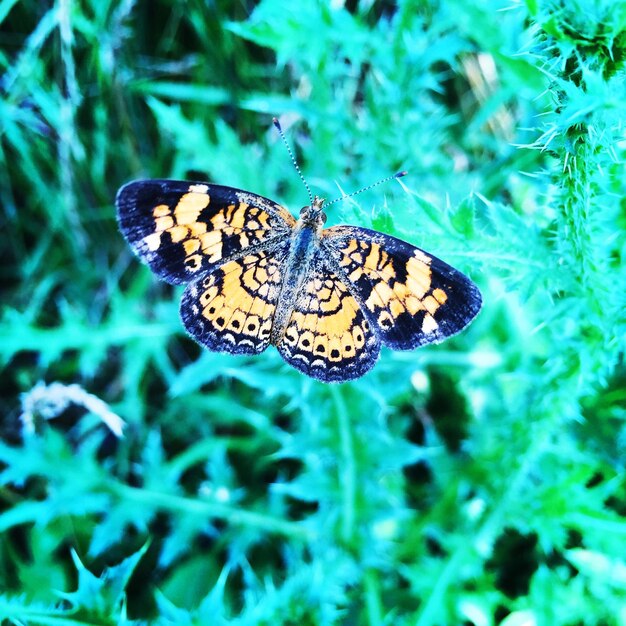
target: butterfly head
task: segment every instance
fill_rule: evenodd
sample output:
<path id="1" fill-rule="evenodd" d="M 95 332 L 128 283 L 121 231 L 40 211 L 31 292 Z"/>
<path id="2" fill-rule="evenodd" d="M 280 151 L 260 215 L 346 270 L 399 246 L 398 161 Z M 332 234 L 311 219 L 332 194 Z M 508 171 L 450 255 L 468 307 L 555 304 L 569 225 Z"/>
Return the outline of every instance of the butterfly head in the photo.
<path id="1" fill-rule="evenodd" d="M 302 208 L 300 212 L 300 221 L 305 225 L 321 228 L 326 221 L 327 217 L 323 210 L 323 205 L 326 199 L 315 196 L 312 204 Z"/>

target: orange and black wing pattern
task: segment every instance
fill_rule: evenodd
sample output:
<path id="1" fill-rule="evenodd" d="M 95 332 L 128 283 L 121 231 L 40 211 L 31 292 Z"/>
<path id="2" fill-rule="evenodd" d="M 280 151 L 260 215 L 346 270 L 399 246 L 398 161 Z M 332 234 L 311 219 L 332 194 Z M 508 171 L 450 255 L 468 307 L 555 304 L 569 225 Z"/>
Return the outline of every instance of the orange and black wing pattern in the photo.
<path id="1" fill-rule="evenodd" d="M 258 354 L 269 346 L 273 319 L 279 294 L 285 258 L 289 249 L 286 242 L 270 251 L 259 251 L 225 263 L 207 274 L 203 278 L 188 285 L 181 300 L 180 312 L 184 325 L 192 337 L 210 350 L 238 354 Z"/>
<path id="2" fill-rule="evenodd" d="M 118 220 L 122 232 L 136 254 L 160 277 L 173 284 L 191 282 L 219 265 L 257 251 L 269 248 L 289 235 L 296 221 L 285 208 L 264 197 L 234 188 L 206 183 L 152 179 L 131 182 L 119 189 L 116 200 Z"/>
<path id="3" fill-rule="evenodd" d="M 363 308 L 382 344 L 394 349 L 405 350 L 440 341 L 461 331 L 479 312 L 482 301 L 480 292 L 474 283 L 463 274 L 446 263 L 403 241 L 388 235 L 360 227 L 336 226 L 322 232 L 322 245 L 328 252 L 334 266 Z"/>
<path id="4" fill-rule="evenodd" d="M 380 351 L 380 342 L 359 303 L 351 293 L 346 283 L 329 265 L 322 250 L 318 250 L 311 263 L 310 270 L 294 303 L 285 330 L 275 345 L 282 357 L 292 366 L 311 377 L 327 382 L 342 382 L 360 377 L 374 366 Z"/>

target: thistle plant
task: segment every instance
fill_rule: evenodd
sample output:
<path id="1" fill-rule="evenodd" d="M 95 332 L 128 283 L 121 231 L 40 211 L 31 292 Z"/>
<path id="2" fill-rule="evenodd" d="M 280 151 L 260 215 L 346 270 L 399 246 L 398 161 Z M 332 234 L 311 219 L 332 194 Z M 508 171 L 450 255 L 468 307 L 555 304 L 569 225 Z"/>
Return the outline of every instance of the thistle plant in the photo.
<path id="1" fill-rule="evenodd" d="M 0 188 L 3 284 L 0 320 L 0 397 L 3 413 L 0 447 L 0 619 L 9 624 L 273 624 L 618 626 L 626 620 L 625 456 L 626 216 L 624 161 L 626 3 L 610 1 L 332 3 L 260 1 L 252 8 L 227 2 L 23 2 L 0 1 Z M 252 358 L 204 352 L 185 335 L 178 317 L 179 289 L 157 282 L 129 253 L 115 223 L 114 198 L 117 187 L 137 177 L 207 180 L 275 198 L 296 213 L 308 200 L 271 123 L 279 115 L 312 192 L 331 199 L 404 169 L 410 175 L 331 206 L 328 224 L 351 223 L 382 230 L 424 248 L 469 275 L 484 292 L 484 308 L 473 325 L 449 342 L 412 352 L 384 351 L 376 368 L 362 380 L 329 386 L 302 377 L 271 350 Z"/>

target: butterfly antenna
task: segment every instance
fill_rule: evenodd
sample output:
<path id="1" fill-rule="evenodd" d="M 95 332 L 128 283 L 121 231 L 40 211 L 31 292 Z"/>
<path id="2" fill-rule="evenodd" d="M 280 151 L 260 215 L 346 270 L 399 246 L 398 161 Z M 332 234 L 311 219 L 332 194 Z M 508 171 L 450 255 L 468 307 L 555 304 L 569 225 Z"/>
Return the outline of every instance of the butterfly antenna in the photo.
<path id="1" fill-rule="evenodd" d="M 293 164 L 306 189 L 308 193 L 311 205 L 313 205 L 313 196 L 309 186 L 304 177 L 293 153 L 285 137 L 278 119 L 275 116 L 273 119 L 273 123 L 278 131 L 283 142 L 291 158 Z"/>
<path id="2" fill-rule="evenodd" d="M 393 175 L 388 176 L 374 183 L 369 185 L 349 194 L 345 195 L 345 194 L 338 198 L 337 198 L 330 202 L 325 204 L 325 208 L 337 202 L 357 195 L 361 193 L 388 181 L 394 179 L 398 179 L 407 175 L 408 171 L 401 171 Z"/>

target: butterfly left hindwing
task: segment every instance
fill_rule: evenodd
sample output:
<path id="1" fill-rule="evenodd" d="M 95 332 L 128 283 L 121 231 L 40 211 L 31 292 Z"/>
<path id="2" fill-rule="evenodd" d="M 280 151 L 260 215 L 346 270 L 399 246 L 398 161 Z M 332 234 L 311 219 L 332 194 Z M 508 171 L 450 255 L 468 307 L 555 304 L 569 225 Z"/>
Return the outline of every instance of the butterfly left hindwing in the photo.
<path id="1" fill-rule="evenodd" d="M 181 300 L 180 313 L 186 329 L 194 339 L 209 349 L 234 354 L 257 354 L 269 347 L 271 330 L 282 278 L 282 268 L 288 249 L 288 243 L 284 242 L 271 252 L 260 251 L 226 263 L 187 286 Z"/>
<path id="2" fill-rule="evenodd" d="M 190 282 L 220 264 L 242 255 L 247 250 L 263 249 L 288 236 L 296 222 L 287 210 L 267 198 L 234 188 L 204 183 L 167 180 L 139 180 L 127 184 L 119 190 L 116 200 L 120 229 L 136 254 L 163 279 L 174 284 Z"/>

